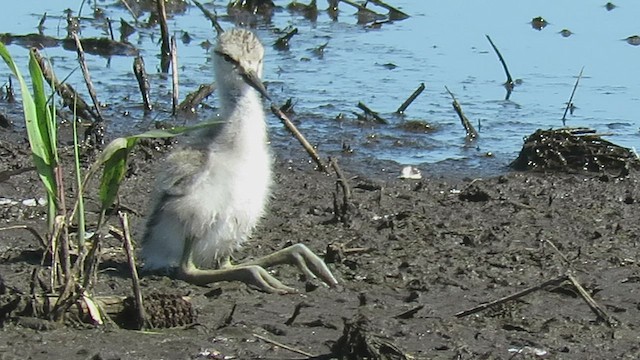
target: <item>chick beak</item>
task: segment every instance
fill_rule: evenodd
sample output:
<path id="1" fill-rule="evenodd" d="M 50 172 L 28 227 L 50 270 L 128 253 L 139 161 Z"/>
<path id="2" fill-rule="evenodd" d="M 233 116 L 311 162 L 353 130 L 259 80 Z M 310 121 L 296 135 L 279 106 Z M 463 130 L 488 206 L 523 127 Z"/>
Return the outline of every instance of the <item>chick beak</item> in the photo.
<path id="1" fill-rule="evenodd" d="M 271 102 L 271 98 L 268 93 L 267 90 L 262 82 L 255 72 L 249 70 L 242 73 L 243 80 L 257 91 L 265 98 Z"/>

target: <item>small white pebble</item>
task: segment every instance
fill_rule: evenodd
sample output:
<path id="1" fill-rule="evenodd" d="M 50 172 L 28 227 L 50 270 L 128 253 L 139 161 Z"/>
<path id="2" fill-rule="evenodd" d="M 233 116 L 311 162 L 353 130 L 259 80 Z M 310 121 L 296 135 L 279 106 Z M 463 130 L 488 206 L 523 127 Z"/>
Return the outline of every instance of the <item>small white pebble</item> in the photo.
<path id="1" fill-rule="evenodd" d="M 401 176 L 400 174 L 399 178 L 404 179 L 410 179 L 415 180 L 422 179 L 422 176 L 420 170 L 415 167 L 411 166 L 405 166 L 401 171 Z"/>
<path id="2" fill-rule="evenodd" d="M 7 205 L 13 205 L 17 204 L 17 202 L 13 200 L 6 198 L 0 198 L 0 206 Z"/>
<path id="3" fill-rule="evenodd" d="M 37 203 L 36 199 L 26 199 L 22 201 L 22 204 L 29 207 L 33 207 L 37 205 Z"/>
<path id="4" fill-rule="evenodd" d="M 47 205 L 47 200 L 45 198 L 41 197 L 40 197 L 37 202 L 38 202 L 38 205 L 43 206 Z"/>

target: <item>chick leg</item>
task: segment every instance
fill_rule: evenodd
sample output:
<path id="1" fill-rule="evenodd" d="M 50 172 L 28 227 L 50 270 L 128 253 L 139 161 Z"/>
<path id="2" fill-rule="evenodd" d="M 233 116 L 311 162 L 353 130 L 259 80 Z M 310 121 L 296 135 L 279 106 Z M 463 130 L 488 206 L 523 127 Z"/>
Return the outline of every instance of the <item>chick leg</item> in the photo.
<path id="1" fill-rule="evenodd" d="M 322 259 L 315 254 L 307 247 L 303 244 L 296 244 L 275 252 L 271 254 L 243 264 L 240 266 L 258 266 L 262 268 L 266 268 L 277 265 L 284 264 L 288 264 L 295 265 L 304 275 L 308 279 L 314 279 L 318 277 L 330 286 L 334 286 L 339 284 Z"/>

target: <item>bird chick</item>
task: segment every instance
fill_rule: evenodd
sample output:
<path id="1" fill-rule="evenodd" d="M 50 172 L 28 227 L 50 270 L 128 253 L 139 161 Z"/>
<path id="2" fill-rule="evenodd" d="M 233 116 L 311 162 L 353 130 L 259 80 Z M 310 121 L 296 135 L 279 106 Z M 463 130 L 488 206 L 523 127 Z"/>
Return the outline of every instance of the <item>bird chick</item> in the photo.
<path id="1" fill-rule="evenodd" d="M 261 81 L 264 50 L 256 36 L 248 30 L 234 29 L 220 34 L 213 56 L 217 88 L 220 100 L 221 124 L 200 130 L 168 156 L 157 176 L 152 202 L 153 209 L 148 220 L 142 244 L 142 255 L 146 268 L 151 270 L 177 267 L 178 277 L 195 284 L 205 284 L 220 281 L 242 281 L 267 292 L 280 293 L 296 292 L 293 288 L 286 286 L 266 271 L 266 267 L 287 263 L 296 265 L 308 279 L 318 277 L 331 286 L 338 283 L 323 261 L 303 244 L 297 244 L 247 263 L 232 265 L 229 257 L 250 237 L 252 231 L 264 213 L 272 182 L 272 158 L 267 143 L 267 129 L 260 95 L 270 98 Z"/>

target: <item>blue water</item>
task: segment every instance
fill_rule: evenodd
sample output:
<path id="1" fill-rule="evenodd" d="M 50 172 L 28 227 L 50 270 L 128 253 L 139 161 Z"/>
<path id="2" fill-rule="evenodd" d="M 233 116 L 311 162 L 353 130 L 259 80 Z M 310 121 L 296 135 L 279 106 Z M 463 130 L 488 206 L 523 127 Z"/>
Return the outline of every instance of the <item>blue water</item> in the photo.
<path id="1" fill-rule="evenodd" d="M 640 1 L 619 1 L 614 11 L 606 11 L 604 2 L 582 1 L 427 1 L 389 0 L 412 17 L 385 25 L 378 29 L 369 29 L 357 24 L 354 9 L 341 3 L 339 20 L 334 22 L 322 10 L 315 23 L 283 10 L 275 12 L 271 24 L 259 24 L 257 32 L 266 46 L 265 77 L 272 95 L 279 104 L 293 97 L 298 126 L 323 155 L 340 155 L 343 144 L 354 150 L 348 160 L 353 163 L 373 158 L 418 166 L 423 169 L 454 167 L 479 170 L 494 169 L 498 171 L 516 157 L 524 137 L 539 128 L 562 127 L 561 117 L 580 69 L 584 66 L 584 73 L 574 99 L 577 110 L 567 118 L 567 125 L 590 127 L 608 135 L 607 139 L 625 147 L 640 147 L 640 71 L 640 47 L 630 45 L 623 39 L 640 32 L 637 23 Z M 170 81 L 158 73 L 159 29 L 139 30 L 128 39 L 141 50 L 151 77 L 155 110 L 150 116 L 143 116 L 137 83 L 131 72 L 133 58 L 88 56 L 87 61 L 111 131 L 117 134 L 138 132 L 152 126 L 154 120 L 185 122 L 170 116 Z M 189 43 L 178 42 L 181 98 L 203 83 L 213 81 L 209 53 L 199 45 L 205 40 L 216 42 L 209 21 L 191 5 L 186 12 L 173 15 L 169 21 L 170 30 L 179 38 L 187 31 L 193 40 Z M 56 37 L 65 37 L 63 9 L 70 7 L 77 12 L 81 1 L 56 0 L 50 1 L 25 0 L 6 4 L 0 14 L 0 32 L 23 34 L 35 32 L 42 13 L 48 12 L 45 34 Z M 42 52 L 51 58 L 60 78 L 77 69 L 76 53 L 49 47 Z M 480 138 L 472 145 L 465 142 L 463 129 L 444 86 L 455 94 L 467 116 L 479 130 Z M 506 102 L 502 84 L 507 78 L 485 35 L 490 35 L 504 57 L 514 78 L 523 80 Z M 360 100 L 392 122 L 388 125 L 358 122 L 354 113 Z M 292 149 L 297 147 L 276 118 L 269 118 L 272 142 L 275 147 Z M 300 32 L 291 40 L 290 51 L 277 51 L 271 46 L 278 36 L 273 29 L 295 26 Z M 98 1 L 99 5 L 114 22 L 116 34 L 120 17 L 132 23 L 129 12 L 111 2 Z M 392 114 L 420 83 L 425 83 L 426 89 L 401 118 Z M 398 125 L 407 120 L 425 121 L 436 129 L 427 133 L 407 132 Z M 85 20 L 82 24 L 82 37 L 105 36 L 102 22 Z M 215 115 L 216 94 L 205 102 L 213 109 L 205 109 L 190 123 Z M 27 49 L 12 45 L 8 48 L 21 64 L 26 64 Z M 80 71 L 75 71 L 67 81 L 86 94 Z M 541 31 L 532 29 L 531 18 L 544 17 L 550 24 Z M 206 5 L 223 16 L 226 12 L 223 1 Z M 313 48 L 328 42 L 323 57 L 315 56 Z M 83 15 L 91 16 L 92 4 L 84 4 Z M 565 38 L 558 33 L 566 28 L 575 34 Z M 1 66 L 0 78 L 6 79 L 8 70 Z M 6 104 L 0 102 L 0 111 L 9 111 Z M 397 65 L 393 70 L 382 65 L 389 63 Z M 275 1 L 284 7 L 289 2 Z M 223 27 L 233 26 L 223 20 Z"/>

